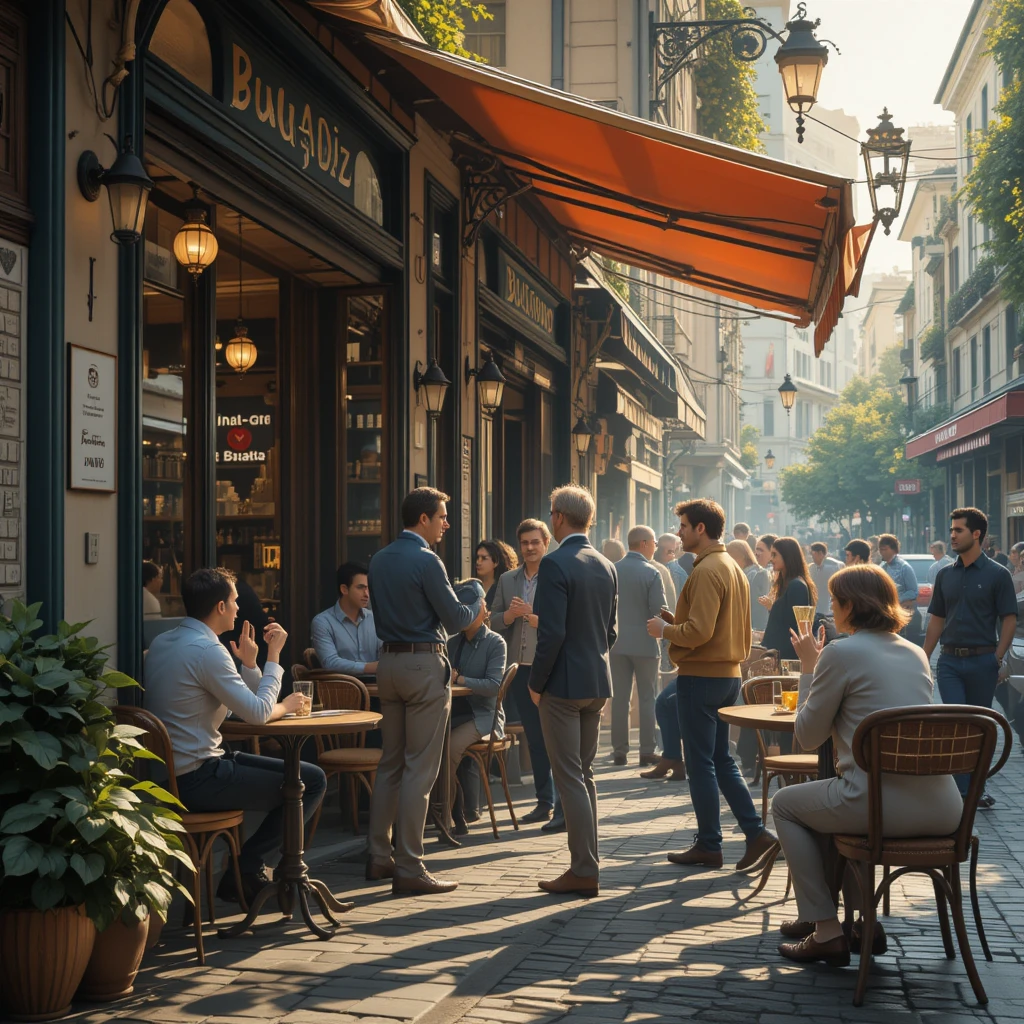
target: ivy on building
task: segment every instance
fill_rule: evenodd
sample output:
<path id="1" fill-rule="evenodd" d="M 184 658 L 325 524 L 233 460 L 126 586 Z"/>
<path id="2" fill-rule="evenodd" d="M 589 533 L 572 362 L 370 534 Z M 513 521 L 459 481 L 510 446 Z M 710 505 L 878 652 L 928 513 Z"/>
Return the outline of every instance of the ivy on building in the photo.
<path id="1" fill-rule="evenodd" d="M 912 282 L 908 287 L 895 311 L 897 315 L 903 315 L 915 307 L 915 289 Z"/>
<path id="2" fill-rule="evenodd" d="M 486 4 L 467 0 L 399 0 L 400 5 L 413 21 L 428 43 L 437 49 L 453 53 L 459 56 L 479 60 L 483 59 L 466 49 L 464 45 L 467 18 L 473 21 L 492 20 L 494 16 L 487 11 Z"/>
<path id="3" fill-rule="evenodd" d="M 947 305 L 947 322 L 952 329 L 967 313 L 990 292 L 996 282 L 997 272 L 997 260 L 994 255 L 987 255 L 978 262 L 975 269 L 959 289 L 950 296 Z"/>
<path id="4" fill-rule="evenodd" d="M 733 52 L 731 36 L 724 32 L 705 43 L 705 58 L 696 64 L 693 75 L 694 87 L 700 102 L 697 118 L 698 132 L 703 135 L 742 148 L 758 152 L 765 151 L 759 135 L 768 130 L 761 116 L 755 87 L 756 71 L 752 63 L 739 60 Z M 704 17 L 709 20 L 740 19 L 746 16 L 744 6 L 737 0 L 706 0 Z"/>
<path id="5" fill-rule="evenodd" d="M 920 356 L 922 361 L 932 361 L 935 365 L 945 362 L 946 355 L 945 350 L 945 333 L 939 323 L 933 323 L 921 336 L 919 342 Z"/>
<path id="6" fill-rule="evenodd" d="M 975 162 L 961 192 L 981 221 L 990 227 L 991 237 L 987 248 L 995 263 L 1004 268 L 1001 277 L 1002 293 L 1017 305 L 1024 304 L 1024 0 L 992 0 L 993 19 L 987 37 L 990 52 L 1001 73 L 1002 90 L 993 121 L 973 135 Z M 950 325 L 956 321 L 951 314 Z"/>

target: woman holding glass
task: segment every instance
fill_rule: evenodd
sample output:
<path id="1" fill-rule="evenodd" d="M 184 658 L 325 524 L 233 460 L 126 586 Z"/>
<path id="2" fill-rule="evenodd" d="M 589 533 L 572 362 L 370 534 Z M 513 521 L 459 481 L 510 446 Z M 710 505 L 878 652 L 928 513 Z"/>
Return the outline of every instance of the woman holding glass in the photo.
<path id="1" fill-rule="evenodd" d="M 857 927 L 848 936 L 838 920 L 835 897 L 830 887 L 831 866 L 826 867 L 827 834 L 868 832 L 868 776 L 855 764 L 851 745 L 858 725 L 871 713 L 888 708 L 932 703 L 932 682 L 928 661 L 921 649 L 897 635 L 911 616 L 899 603 L 897 588 L 885 572 L 873 565 L 857 565 L 838 570 L 828 581 L 838 631 L 849 635 L 824 646 L 824 629 L 817 636 L 794 634 L 791 638 L 801 660 L 799 710 L 795 724 L 795 739 L 803 749 L 815 749 L 832 736 L 837 751 L 839 777 L 782 787 L 771 801 L 775 825 L 792 877 L 800 920 L 782 924 L 781 932 L 788 940 L 777 947 L 783 957 L 803 964 L 821 960 L 836 967 L 849 964 L 852 938 L 859 951 Z M 949 834 L 959 826 L 963 804 L 952 776 L 883 776 L 883 835 L 892 838 Z M 872 952 L 885 952 L 885 934 L 876 926 Z"/>
<path id="2" fill-rule="evenodd" d="M 791 537 L 776 538 L 771 547 L 771 561 L 775 574 L 771 590 L 767 596 L 759 599 L 760 603 L 770 610 L 762 642 L 765 648 L 778 650 L 780 659 L 796 659 L 791 637 L 791 631 L 801 632 L 798 622 L 798 614 L 807 619 L 808 614 L 804 609 L 810 608 L 809 621 L 813 622 L 814 607 L 817 600 L 817 590 L 811 578 L 799 542 Z"/>

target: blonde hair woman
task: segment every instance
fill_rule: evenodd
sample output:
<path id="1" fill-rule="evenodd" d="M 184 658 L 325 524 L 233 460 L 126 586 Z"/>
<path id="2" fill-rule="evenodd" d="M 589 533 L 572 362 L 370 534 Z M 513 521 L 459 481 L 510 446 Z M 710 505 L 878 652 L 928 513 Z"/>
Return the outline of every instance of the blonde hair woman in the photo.
<path id="1" fill-rule="evenodd" d="M 757 563 L 749 545 L 745 540 L 733 540 L 726 545 L 727 551 L 743 570 L 748 582 L 750 590 L 751 625 L 754 630 L 764 630 L 768 619 L 768 611 L 758 599 L 767 595 L 771 586 L 771 575 Z"/>

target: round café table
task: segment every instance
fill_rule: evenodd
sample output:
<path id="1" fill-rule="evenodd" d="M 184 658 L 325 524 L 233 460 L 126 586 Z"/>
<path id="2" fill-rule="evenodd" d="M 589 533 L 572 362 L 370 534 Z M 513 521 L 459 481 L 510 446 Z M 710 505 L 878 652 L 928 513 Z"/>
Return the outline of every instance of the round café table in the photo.
<path id="1" fill-rule="evenodd" d="M 348 911 L 355 904 L 339 902 L 322 881 L 310 878 L 303 857 L 303 786 L 300 773 L 300 752 L 305 741 L 312 736 L 360 732 L 376 727 L 382 717 L 379 713 L 367 711 L 345 711 L 329 715 L 286 717 L 262 725 L 227 719 L 219 730 L 225 739 L 234 740 L 257 736 L 273 737 L 281 744 L 284 753 L 285 775 L 282 791 L 284 808 L 283 821 L 282 858 L 275 872 L 276 881 L 264 887 L 256 897 L 243 921 L 218 932 L 221 937 L 235 937 L 250 929 L 263 906 L 275 893 L 286 920 L 291 918 L 291 909 L 296 900 L 308 929 L 321 939 L 329 939 L 340 924 L 331 914 Z M 314 923 L 309 906 L 310 896 L 316 900 L 329 924 L 325 926 Z"/>

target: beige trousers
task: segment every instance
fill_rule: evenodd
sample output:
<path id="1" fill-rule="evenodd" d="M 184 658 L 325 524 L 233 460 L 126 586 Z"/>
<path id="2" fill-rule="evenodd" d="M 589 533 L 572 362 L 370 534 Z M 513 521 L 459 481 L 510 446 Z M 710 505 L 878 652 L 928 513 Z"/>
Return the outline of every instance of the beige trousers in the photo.
<path id="1" fill-rule="evenodd" d="M 655 732 L 656 728 L 655 707 L 658 677 L 658 658 L 610 654 L 610 658 L 613 686 L 611 736 L 614 755 L 626 756 L 629 752 L 630 708 L 634 679 L 636 684 L 639 718 L 639 751 L 641 755 L 655 753 Z"/>
<path id="2" fill-rule="evenodd" d="M 555 697 L 545 693 L 541 697 L 539 711 L 542 730 L 555 784 L 565 817 L 572 872 L 579 877 L 596 877 L 599 872 L 597 792 L 592 765 L 597 753 L 602 710 L 607 698 L 573 700 Z"/>
<path id="3" fill-rule="evenodd" d="M 380 658 L 377 673 L 378 692 L 381 704 L 382 757 L 378 768 L 370 805 L 369 852 L 371 860 L 380 865 L 388 864 L 392 855 L 392 828 L 395 834 L 394 862 L 396 874 L 407 877 L 423 874 L 423 835 L 431 790 L 438 775 L 451 701 L 450 678 L 451 670 L 446 657 L 432 653 L 384 654 Z"/>

